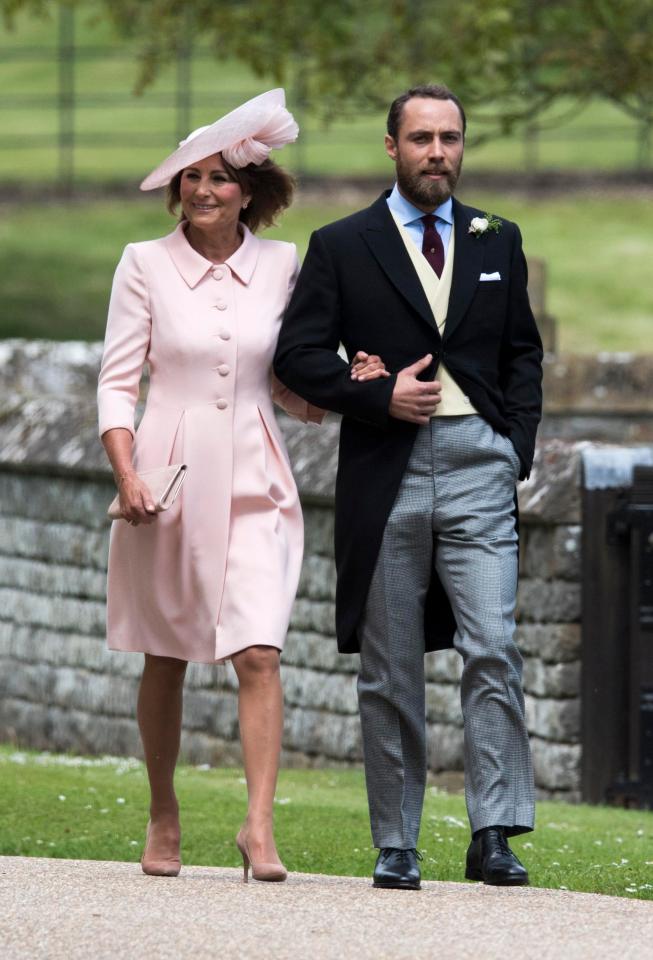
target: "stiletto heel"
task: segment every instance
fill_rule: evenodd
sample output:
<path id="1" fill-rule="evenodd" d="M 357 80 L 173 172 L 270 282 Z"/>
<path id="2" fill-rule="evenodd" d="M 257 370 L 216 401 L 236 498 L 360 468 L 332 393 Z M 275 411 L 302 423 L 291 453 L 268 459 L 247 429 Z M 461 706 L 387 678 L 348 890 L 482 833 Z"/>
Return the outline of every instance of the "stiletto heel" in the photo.
<path id="1" fill-rule="evenodd" d="M 148 854 L 148 850 L 151 826 L 151 822 L 147 823 L 145 847 L 141 859 L 141 866 L 144 873 L 153 876 L 158 876 L 175 877 L 179 874 L 181 867 L 181 862 L 179 854 L 175 857 L 167 858 L 151 858 Z"/>
<path id="2" fill-rule="evenodd" d="M 263 862 L 255 863 L 252 861 L 247 842 L 241 829 L 236 838 L 236 844 L 243 858 L 244 878 L 244 882 L 248 884 L 248 872 L 251 865 L 252 875 L 253 879 L 261 881 L 278 882 L 282 882 L 286 880 L 288 875 L 284 866 L 279 863 L 267 863 Z"/>
<path id="3" fill-rule="evenodd" d="M 243 881 L 246 885 L 248 882 L 248 877 L 250 862 L 248 858 L 246 853 L 241 850 L 241 853 L 243 857 Z"/>

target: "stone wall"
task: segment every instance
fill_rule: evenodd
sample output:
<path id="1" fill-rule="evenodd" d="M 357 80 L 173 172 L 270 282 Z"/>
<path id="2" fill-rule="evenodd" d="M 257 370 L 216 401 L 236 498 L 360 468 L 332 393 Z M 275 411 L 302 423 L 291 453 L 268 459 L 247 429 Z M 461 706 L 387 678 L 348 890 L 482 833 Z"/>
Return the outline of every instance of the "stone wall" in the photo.
<path id="1" fill-rule="evenodd" d="M 26 343 L 15 341 L 0 345 L 0 385 L 3 399 L 0 411 L 0 739 L 36 747 L 94 753 L 141 754 L 133 714 L 141 657 L 107 652 L 104 641 L 104 598 L 108 526 L 104 514 L 114 489 L 95 430 L 94 386 L 99 356 L 98 345 Z M 540 795 L 579 798 L 580 557 L 579 452 L 583 444 L 548 439 L 539 445 L 532 477 L 520 486 L 522 578 L 519 593 L 519 641 L 523 654 L 527 714 Z M 338 420 L 328 418 L 321 429 L 280 418 L 304 506 L 307 550 L 283 660 L 286 713 L 283 760 L 288 765 L 352 764 L 362 760 L 355 687 L 356 657 L 338 655 L 334 638 L 333 491 L 337 451 Z M 238 762 L 236 682 L 232 667 L 191 665 L 185 699 L 183 754 L 193 762 L 227 763 Z M 462 770 L 462 729 L 458 685 L 461 663 L 453 651 L 427 655 L 427 712 L 430 769 L 434 772 Z"/>

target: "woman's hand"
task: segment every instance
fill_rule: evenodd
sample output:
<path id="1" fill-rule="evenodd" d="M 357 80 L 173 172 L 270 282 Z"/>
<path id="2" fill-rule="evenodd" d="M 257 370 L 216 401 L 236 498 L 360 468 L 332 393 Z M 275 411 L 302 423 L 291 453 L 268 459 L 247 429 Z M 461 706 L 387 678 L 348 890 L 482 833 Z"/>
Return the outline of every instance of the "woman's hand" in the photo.
<path id="1" fill-rule="evenodd" d="M 389 377 L 391 374 L 385 369 L 385 365 L 381 358 L 377 355 L 369 355 L 363 351 L 358 351 L 355 356 L 351 365 L 351 379 L 361 381 L 377 379 L 381 377 Z"/>
<path id="2" fill-rule="evenodd" d="M 119 498 L 122 517 L 136 527 L 139 523 L 150 524 L 156 520 L 157 516 L 152 496 L 146 484 L 134 472 L 121 476 L 119 483 Z"/>

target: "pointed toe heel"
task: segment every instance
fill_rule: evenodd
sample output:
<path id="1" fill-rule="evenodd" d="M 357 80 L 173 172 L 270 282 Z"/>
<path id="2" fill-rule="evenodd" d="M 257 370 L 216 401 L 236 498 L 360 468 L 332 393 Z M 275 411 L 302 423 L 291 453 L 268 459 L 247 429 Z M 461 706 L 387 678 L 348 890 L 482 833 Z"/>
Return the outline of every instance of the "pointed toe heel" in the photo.
<path id="1" fill-rule="evenodd" d="M 254 863 L 251 858 L 247 842 L 241 830 L 236 837 L 236 845 L 243 859 L 243 882 L 248 884 L 248 877 L 250 866 L 253 879 L 258 881 L 277 882 L 282 882 L 286 880 L 288 875 L 284 866 L 279 863 L 270 863 L 262 862 Z"/>
<path id="2" fill-rule="evenodd" d="M 148 851 L 150 838 L 151 824 L 149 822 L 146 831 L 146 838 L 144 850 L 141 859 L 141 866 L 143 873 L 150 876 L 175 877 L 179 875 L 181 868 L 181 862 L 178 850 L 177 856 L 168 858 L 155 858 L 149 855 Z"/>

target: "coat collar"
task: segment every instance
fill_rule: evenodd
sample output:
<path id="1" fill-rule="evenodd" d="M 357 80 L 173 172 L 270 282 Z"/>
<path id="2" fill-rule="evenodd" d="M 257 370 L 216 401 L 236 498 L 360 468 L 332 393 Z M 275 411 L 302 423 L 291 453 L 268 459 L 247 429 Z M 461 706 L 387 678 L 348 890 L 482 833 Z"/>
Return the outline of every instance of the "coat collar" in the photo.
<path id="1" fill-rule="evenodd" d="M 196 251 L 187 240 L 183 222 L 178 224 L 175 230 L 164 238 L 164 243 L 178 271 L 189 287 L 194 288 L 215 265 Z M 248 285 L 250 281 L 256 265 L 259 253 L 260 240 L 242 223 L 240 227 L 243 232 L 243 241 L 240 246 L 225 262 L 243 284 Z"/>

